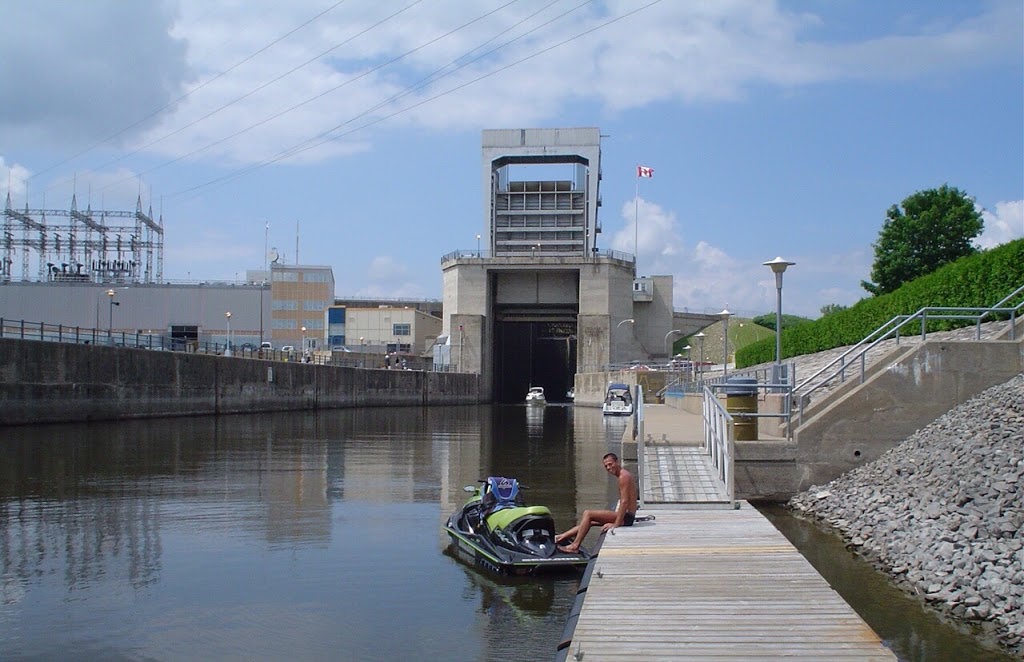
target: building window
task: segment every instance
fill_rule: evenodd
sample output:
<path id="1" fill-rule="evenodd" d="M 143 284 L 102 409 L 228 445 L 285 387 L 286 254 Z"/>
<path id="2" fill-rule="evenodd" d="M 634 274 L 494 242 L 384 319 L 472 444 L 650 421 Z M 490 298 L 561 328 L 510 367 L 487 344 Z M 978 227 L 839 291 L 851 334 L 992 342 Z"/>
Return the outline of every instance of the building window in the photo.
<path id="1" fill-rule="evenodd" d="M 303 282 L 310 283 L 324 283 L 328 282 L 328 273 L 307 271 L 303 273 Z"/>
<path id="2" fill-rule="evenodd" d="M 298 302 L 295 300 L 274 300 L 272 303 L 272 309 L 274 310 L 293 311 L 298 309 Z"/>
<path id="3" fill-rule="evenodd" d="M 328 309 L 328 319 L 329 323 L 334 324 L 345 323 L 345 308 L 332 307 Z"/>
<path id="4" fill-rule="evenodd" d="M 274 281 L 285 282 L 298 282 L 298 273 L 291 271 L 278 271 L 274 270 L 272 276 Z"/>
<path id="5" fill-rule="evenodd" d="M 272 328 L 279 330 L 295 330 L 298 328 L 296 320 L 279 319 L 272 319 Z"/>
<path id="6" fill-rule="evenodd" d="M 307 330 L 321 330 L 324 328 L 324 324 L 323 320 L 305 320 L 304 324 L 307 328 Z"/>
<path id="7" fill-rule="evenodd" d="M 411 335 L 411 325 L 407 323 L 405 324 L 393 324 L 393 335 L 398 336 L 406 336 Z"/>
<path id="8" fill-rule="evenodd" d="M 325 309 L 325 305 L 323 301 L 305 300 L 303 303 L 303 310 L 308 311 L 322 311 Z"/>

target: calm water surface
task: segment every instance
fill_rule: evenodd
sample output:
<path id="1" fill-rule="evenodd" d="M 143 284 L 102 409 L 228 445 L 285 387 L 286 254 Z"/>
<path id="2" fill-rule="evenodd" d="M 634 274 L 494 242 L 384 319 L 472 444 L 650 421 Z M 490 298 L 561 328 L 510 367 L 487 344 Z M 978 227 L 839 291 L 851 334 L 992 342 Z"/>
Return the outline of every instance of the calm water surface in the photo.
<path id="1" fill-rule="evenodd" d="M 578 588 L 578 575 L 507 581 L 478 572 L 445 555 L 444 519 L 467 498 L 461 487 L 489 474 L 514 475 L 529 487 L 528 500 L 550 506 L 559 526 L 568 526 L 581 504 L 607 504 L 612 494 L 600 462 L 610 436 L 598 410 L 549 406 L 538 411 L 519 407 L 396 408 L 4 429 L 0 455 L 0 659 L 343 659 L 550 660 Z"/>
<path id="2" fill-rule="evenodd" d="M 614 488 L 600 464 L 603 453 L 617 449 L 626 421 L 604 421 L 598 408 L 489 406 L 440 408 L 392 408 L 2 429 L 0 439 L 0 659 L 191 660 L 197 659 L 400 660 L 551 660 L 579 585 L 577 575 L 504 580 L 466 566 L 444 553 L 448 543 L 441 524 L 467 498 L 461 487 L 489 474 L 512 475 L 528 486 L 528 502 L 549 505 L 560 528 L 569 526 L 582 508 L 614 502 Z M 972 638 L 955 633 L 945 640 L 948 627 L 904 618 L 898 613 L 890 618 L 898 632 L 881 634 L 905 660 L 953 659 L 931 653 Z M 829 549 L 824 541 L 797 537 L 806 554 Z"/>

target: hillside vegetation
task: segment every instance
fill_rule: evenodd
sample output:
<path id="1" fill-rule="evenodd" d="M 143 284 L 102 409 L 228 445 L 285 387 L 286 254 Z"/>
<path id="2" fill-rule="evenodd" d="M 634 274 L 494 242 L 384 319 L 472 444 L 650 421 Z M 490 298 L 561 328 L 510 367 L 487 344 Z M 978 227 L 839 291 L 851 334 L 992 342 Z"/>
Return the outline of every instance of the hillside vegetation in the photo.
<path id="1" fill-rule="evenodd" d="M 774 344 L 774 332 L 758 324 L 754 320 L 747 318 L 734 317 L 729 320 L 728 330 L 730 355 L 734 355 L 739 349 L 748 345 L 767 338 Z M 703 329 L 703 361 L 718 364 L 723 363 L 723 341 L 722 336 L 725 325 L 721 322 L 717 322 Z M 693 336 L 688 336 L 673 344 L 673 353 L 682 353 L 682 346 L 690 345 L 690 358 L 694 361 L 701 360 L 701 343 L 699 339 Z"/>
<path id="2" fill-rule="evenodd" d="M 811 323 L 783 329 L 781 344 L 783 358 L 822 351 L 856 343 L 896 316 L 912 314 L 925 307 L 981 307 L 993 305 L 1024 284 L 1024 239 L 1013 241 L 962 259 L 906 284 L 889 294 L 863 299 L 848 309 L 831 314 Z M 774 361 L 775 344 L 773 336 L 750 344 L 736 351 L 736 364 L 739 368 Z M 930 331 L 949 330 L 972 322 L 953 320 L 932 320 L 927 324 Z"/>

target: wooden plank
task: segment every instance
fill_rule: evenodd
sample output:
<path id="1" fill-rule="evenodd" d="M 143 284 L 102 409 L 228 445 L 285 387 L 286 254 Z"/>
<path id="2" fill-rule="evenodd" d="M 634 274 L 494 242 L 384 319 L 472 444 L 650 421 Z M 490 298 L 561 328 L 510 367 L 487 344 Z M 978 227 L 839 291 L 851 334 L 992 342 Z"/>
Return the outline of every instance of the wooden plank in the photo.
<path id="1" fill-rule="evenodd" d="M 775 528 L 747 503 L 738 510 L 656 510 L 657 520 L 618 530 L 605 538 L 593 570 L 566 659 L 571 660 L 579 653 L 584 660 L 748 660 L 788 658 L 814 660 L 895 660 L 895 656 L 883 646 L 879 638 Z"/>

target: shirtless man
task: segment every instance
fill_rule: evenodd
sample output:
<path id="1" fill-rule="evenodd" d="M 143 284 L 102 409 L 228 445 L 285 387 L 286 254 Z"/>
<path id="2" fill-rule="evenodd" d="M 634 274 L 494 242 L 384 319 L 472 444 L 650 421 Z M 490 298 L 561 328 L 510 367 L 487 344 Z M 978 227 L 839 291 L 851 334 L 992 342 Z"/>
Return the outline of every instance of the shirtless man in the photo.
<path id="1" fill-rule="evenodd" d="M 607 453 L 603 458 L 603 464 L 606 471 L 617 479 L 619 496 L 617 510 L 585 510 L 581 517 L 578 525 L 556 536 L 555 541 L 560 551 L 572 553 L 577 552 L 591 525 L 602 524 L 603 531 L 609 531 L 620 526 L 632 526 L 636 515 L 638 495 L 636 484 L 631 473 L 623 468 L 617 455 L 613 453 Z M 560 545 L 567 540 L 571 540 L 570 545 Z"/>

